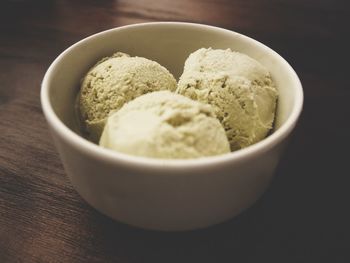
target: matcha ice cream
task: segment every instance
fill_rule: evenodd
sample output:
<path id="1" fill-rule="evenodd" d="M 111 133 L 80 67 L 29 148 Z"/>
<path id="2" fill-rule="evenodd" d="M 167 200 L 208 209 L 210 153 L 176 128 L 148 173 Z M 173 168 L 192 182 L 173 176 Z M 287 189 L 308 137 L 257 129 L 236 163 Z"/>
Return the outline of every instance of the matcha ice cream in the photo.
<path id="1" fill-rule="evenodd" d="M 183 96 L 167 91 L 158 91 L 141 96 L 126 104 L 119 110 L 113 113 L 109 116 L 101 137 L 100 142 L 101 146 L 125 153 L 140 156 L 170 159 L 198 158 L 199 157 L 223 154 L 230 152 L 229 144 L 224 129 L 216 117 L 211 106 L 197 102 Z"/>
<path id="2" fill-rule="evenodd" d="M 82 81 L 80 93 L 78 96 L 78 106 L 82 124 L 92 141 L 98 142 L 107 118 L 111 111 L 118 110 L 126 103 L 141 95 L 151 92 L 161 90 L 166 90 L 175 91 L 177 83 L 175 79 L 171 73 L 165 68 L 156 62 L 140 57 L 131 57 L 126 54 L 118 52 L 112 56 L 103 59 L 90 69 Z"/>
<path id="3" fill-rule="evenodd" d="M 240 149 L 252 144 L 261 140 L 267 135 L 273 124 L 276 105 L 277 91 L 274 85 L 268 70 L 255 60 L 246 55 L 229 50 L 207 49 L 202 48 L 191 54 L 185 62 L 184 71 L 178 83 L 177 93 L 184 95 L 192 99 L 212 105 L 216 115 L 225 129 L 232 150 Z"/>

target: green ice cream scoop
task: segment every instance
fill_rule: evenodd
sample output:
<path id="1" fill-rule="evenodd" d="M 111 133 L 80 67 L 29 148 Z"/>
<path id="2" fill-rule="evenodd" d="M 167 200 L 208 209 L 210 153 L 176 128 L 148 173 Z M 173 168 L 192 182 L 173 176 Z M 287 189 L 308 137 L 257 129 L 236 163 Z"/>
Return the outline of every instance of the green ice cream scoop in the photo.
<path id="1" fill-rule="evenodd" d="M 82 81 L 80 92 L 78 96 L 78 105 L 81 121 L 89 137 L 93 141 L 98 142 L 107 118 L 111 111 L 119 110 L 124 104 L 141 95 L 151 92 L 161 90 L 168 90 L 175 91 L 177 83 L 175 79 L 171 73 L 165 68 L 156 62 L 142 57 L 131 57 L 125 53 L 118 52 L 112 56 L 103 59 L 90 69 Z"/>
<path id="2" fill-rule="evenodd" d="M 222 154 L 230 152 L 230 147 L 224 129 L 216 117 L 214 111 L 210 105 L 194 101 L 186 97 L 167 91 L 157 91 L 143 95 L 126 104 L 118 111 L 113 113 L 109 116 L 100 140 L 100 145 L 106 148 L 133 155 L 148 157 L 168 159 L 179 159 L 196 158 Z"/>
<path id="3" fill-rule="evenodd" d="M 244 54 L 227 50 L 202 48 L 191 54 L 185 62 L 184 71 L 180 78 L 176 92 L 185 96 L 212 105 L 218 118 L 225 129 L 232 150 L 240 149 L 262 140 L 267 135 L 273 124 L 275 112 L 277 95 L 277 91 L 268 70 L 257 61 Z"/>

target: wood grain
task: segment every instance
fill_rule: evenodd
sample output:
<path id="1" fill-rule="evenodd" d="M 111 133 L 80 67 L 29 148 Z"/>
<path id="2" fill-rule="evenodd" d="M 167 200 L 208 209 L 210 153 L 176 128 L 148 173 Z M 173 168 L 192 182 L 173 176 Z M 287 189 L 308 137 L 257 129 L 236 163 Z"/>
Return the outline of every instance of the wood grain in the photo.
<path id="1" fill-rule="evenodd" d="M 349 34 L 348 1 L 314 0 L 209 1 L 191 0 L 147 0 L 131 1 L 123 0 L 47 1 L 3 0 L 0 7 L 0 238 L 0 262 L 284 262 L 349 262 L 346 252 L 349 246 L 349 208 L 348 180 L 349 142 L 350 90 L 348 82 Z M 270 188 L 254 206 L 238 217 L 226 223 L 203 230 L 181 233 L 163 233 L 135 229 L 113 221 L 95 211 L 82 200 L 72 187 L 66 176 L 49 134 L 40 106 L 39 96 L 41 80 L 48 66 L 57 55 L 73 43 L 91 34 L 114 27 L 133 23 L 165 20 L 197 22 L 219 26 L 246 34 L 270 46 L 288 60 L 300 75 L 305 90 L 305 105 L 302 117 Z"/>

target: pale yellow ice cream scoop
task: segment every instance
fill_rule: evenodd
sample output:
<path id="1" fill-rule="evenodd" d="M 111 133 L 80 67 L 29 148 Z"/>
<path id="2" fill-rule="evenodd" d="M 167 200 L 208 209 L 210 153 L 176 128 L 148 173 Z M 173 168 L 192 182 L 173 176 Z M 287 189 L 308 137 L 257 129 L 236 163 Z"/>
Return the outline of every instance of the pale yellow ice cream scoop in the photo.
<path id="1" fill-rule="evenodd" d="M 268 70 L 257 61 L 244 54 L 227 50 L 202 48 L 196 51 L 189 56 L 185 63 L 184 70 L 178 84 L 177 92 L 192 99 L 207 103 L 213 106 L 215 113 L 225 129 L 232 150 L 240 149 L 262 140 L 268 133 L 272 127 L 275 114 L 277 91 Z"/>
<path id="2" fill-rule="evenodd" d="M 168 90 L 175 91 L 177 83 L 175 79 L 171 73 L 165 68 L 156 62 L 142 57 L 131 57 L 125 53 L 117 52 L 113 56 L 103 59 L 90 69 L 82 81 L 80 92 L 78 96 L 78 107 L 80 114 L 82 125 L 88 134 L 89 139 L 93 141 L 98 142 L 107 118 L 110 112 L 118 110 L 126 103 L 141 95 L 151 92 L 161 90 Z"/>
<path id="3" fill-rule="evenodd" d="M 229 145 L 224 129 L 216 117 L 211 106 L 197 102 L 183 96 L 167 91 L 157 91 L 143 95 L 126 104 L 118 111 L 111 114 L 108 118 L 100 140 L 100 145 L 106 148 L 112 149 L 120 152 L 138 156 L 168 159 L 179 159 L 196 158 L 222 154 L 231 152 Z"/>

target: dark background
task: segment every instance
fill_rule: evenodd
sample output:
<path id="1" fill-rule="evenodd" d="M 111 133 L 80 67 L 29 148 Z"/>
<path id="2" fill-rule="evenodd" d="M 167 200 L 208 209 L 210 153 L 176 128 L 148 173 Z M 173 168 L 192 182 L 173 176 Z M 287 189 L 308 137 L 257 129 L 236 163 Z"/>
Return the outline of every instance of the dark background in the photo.
<path id="1" fill-rule="evenodd" d="M 79 0 L 75 1 L 1 0 L 0 8 L 0 262 L 350 262 L 346 256 L 349 251 L 349 175 L 350 96 L 349 77 L 349 1 L 315 0 L 274 0 L 228 1 L 172 0 L 106 1 Z M 70 45 L 85 37 L 102 30 L 133 23 L 164 20 L 198 22 L 222 27 L 248 35 L 271 47 L 289 61 L 301 78 L 305 94 L 305 106 L 298 126 L 267 192 L 253 207 L 231 221 L 207 229 L 181 233 L 167 233 L 147 231 L 129 227 L 111 220 L 89 207 L 77 194 L 66 177 L 50 136 L 41 110 L 39 97 L 40 83 L 47 68 L 57 55 Z"/>

